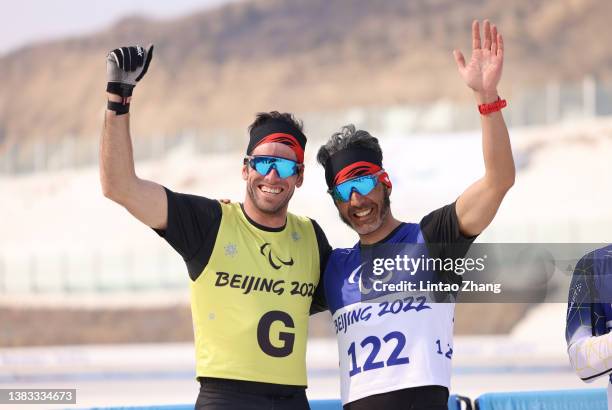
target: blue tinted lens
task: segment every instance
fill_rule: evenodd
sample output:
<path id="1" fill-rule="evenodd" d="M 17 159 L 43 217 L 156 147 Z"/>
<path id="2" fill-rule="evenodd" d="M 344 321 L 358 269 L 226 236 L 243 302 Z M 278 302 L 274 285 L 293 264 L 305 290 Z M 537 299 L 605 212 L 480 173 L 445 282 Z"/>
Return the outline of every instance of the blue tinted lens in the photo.
<path id="1" fill-rule="evenodd" d="M 348 202 L 353 191 L 357 191 L 361 195 L 367 195 L 375 188 L 377 181 L 375 176 L 370 175 L 349 180 L 342 183 L 338 185 L 333 189 L 332 193 L 335 199 L 340 200 L 344 202 Z"/>
<path id="2" fill-rule="evenodd" d="M 287 178 L 297 173 L 297 162 L 287 159 L 275 157 L 260 156 L 258 157 L 253 157 L 250 161 L 251 167 L 255 169 L 260 174 L 264 176 L 268 174 L 273 169 L 275 169 L 279 177 L 283 179 Z"/>

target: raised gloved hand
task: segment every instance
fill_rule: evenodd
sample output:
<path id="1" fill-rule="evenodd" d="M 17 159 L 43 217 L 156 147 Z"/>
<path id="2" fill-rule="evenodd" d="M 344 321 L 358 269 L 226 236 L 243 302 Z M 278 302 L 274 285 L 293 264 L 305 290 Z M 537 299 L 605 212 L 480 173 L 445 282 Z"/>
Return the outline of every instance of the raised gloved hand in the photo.
<path id="1" fill-rule="evenodd" d="M 153 55 L 153 45 L 150 45 L 147 50 L 140 46 L 133 46 L 117 48 L 109 53 L 107 57 L 107 75 L 108 81 L 107 88 L 107 92 L 120 96 L 123 100 L 123 105 L 127 104 L 127 99 L 131 96 L 136 83 L 143 78 L 147 71 Z"/>

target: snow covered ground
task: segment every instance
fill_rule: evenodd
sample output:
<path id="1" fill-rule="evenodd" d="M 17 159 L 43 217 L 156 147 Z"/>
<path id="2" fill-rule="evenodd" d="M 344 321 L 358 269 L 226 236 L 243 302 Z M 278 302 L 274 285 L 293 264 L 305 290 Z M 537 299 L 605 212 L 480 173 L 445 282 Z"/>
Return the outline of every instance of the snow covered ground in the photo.
<path id="1" fill-rule="evenodd" d="M 194 379 L 193 345 L 177 344 L 94 346 L 75 346 L 13 349 L 0 349 L 0 388 L 77 388 L 77 407 L 191 403 L 195 401 L 198 386 Z M 569 368 L 561 333 L 556 339 L 531 337 L 530 340 L 514 336 L 456 337 L 452 388 L 452 392 L 475 398 L 486 392 L 588 388 L 605 386 L 605 380 L 586 385 Z M 338 356 L 335 341 L 330 339 L 315 339 L 309 341 L 307 357 L 309 380 L 308 396 L 312 399 L 339 398 Z"/>

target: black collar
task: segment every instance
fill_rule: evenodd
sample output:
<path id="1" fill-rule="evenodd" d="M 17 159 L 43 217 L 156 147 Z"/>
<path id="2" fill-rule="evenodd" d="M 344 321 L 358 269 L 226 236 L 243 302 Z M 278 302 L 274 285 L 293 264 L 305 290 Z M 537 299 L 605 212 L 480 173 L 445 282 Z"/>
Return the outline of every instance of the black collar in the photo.
<path id="1" fill-rule="evenodd" d="M 249 215 L 245 212 L 244 207 L 242 203 L 240 203 L 240 207 L 242 211 L 242 212 L 249 223 L 255 227 L 261 230 L 269 232 L 280 232 L 284 230 L 286 226 L 286 220 L 282 227 L 275 228 L 262 225 L 258 223 L 249 217 Z"/>
<path id="2" fill-rule="evenodd" d="M 361 249 L 362 248 L 366 248 L 376 246 L 382 244 L 386 242 L 402 228 L 402 227 L 407 224 L 405 222 L 401 222 L 398 226 L 391 231 L 386 237 L 374 243 L 365 245 L 360 242 L 358 243 Z"/>

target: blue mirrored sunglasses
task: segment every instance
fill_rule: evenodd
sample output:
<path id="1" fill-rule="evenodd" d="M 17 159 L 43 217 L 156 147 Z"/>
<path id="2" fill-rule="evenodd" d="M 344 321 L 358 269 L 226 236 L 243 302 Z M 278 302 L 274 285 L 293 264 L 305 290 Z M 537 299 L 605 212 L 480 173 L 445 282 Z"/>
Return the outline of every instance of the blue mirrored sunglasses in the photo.
<path id="1" fill-rule="evenodd" d="M 265 176 L 274 168 L 281 179 L 285 179 L 298 173 L 300 166 L 297 162 L 289 159 L 271 156 L 247 156 L 243 161 L 263 176 Z"/>
<path id="2" fill-rule="evenodd" d="M 364 196 L 370 193 L 375 188 L 378 183 L 383 181 L 386 177 L 386 172 L 382 170 L 374 174 L 358 177 L 348 180 L 337 185 L 328 191 L 336 201 L 348 202 L 353 192 L 355 191 Z"/>

